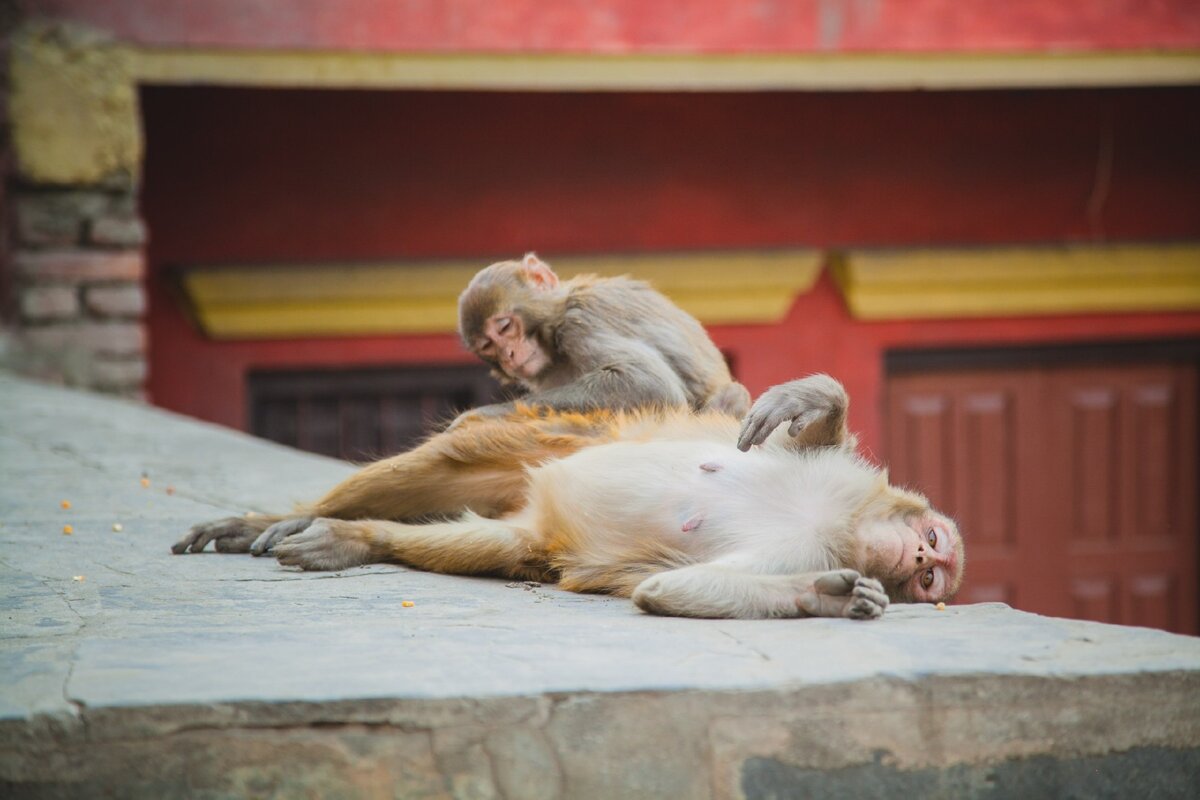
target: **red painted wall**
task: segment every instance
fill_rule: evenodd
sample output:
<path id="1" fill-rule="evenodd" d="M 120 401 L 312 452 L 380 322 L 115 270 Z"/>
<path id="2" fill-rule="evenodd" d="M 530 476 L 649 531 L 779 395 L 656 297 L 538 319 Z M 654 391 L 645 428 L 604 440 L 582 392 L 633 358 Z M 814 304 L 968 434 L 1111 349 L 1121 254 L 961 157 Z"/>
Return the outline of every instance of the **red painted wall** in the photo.
<path id="1" fill-rule="evenodd" d="M 245 0 L 18 0 L 36 13 L 85 22 L 112 31 L 120 38 L 148 45 L 265 48 L 523 52 L 956 52 L 1194 48 L 1200 45 L 1200 5 L 1193 0 L 906 0 L 690 0 L 676 3 L 663 0 L 438 0 L 289 0 L 285 2 L 249 2 Z"/>
<path id="2" fill-rule="evenodd" d="M 488 260 L 535 248 L 552 261 L 556 254 L 760 246 L 1041 242 L 1200 239 L 1200 89 L 821 94 L 590 94 L 280 91 L 156 88 L 143 91 L 147 151 L 142 206 L 149 226 L 151 394 L 160 405 L 239 427 L 245 425 L 244 373 L 251 366 L 465 361 L 453 336 L 217 343 L 203 339 L 188 321 L 163 272 L 169 265 L 453 256 Z M 1074 341 L 1200 335 L 1200 314 L 887 323 L 854 323 L 826 277 L 815 291 L 799 299 L 785 325 L 718 327 L 713 336 L 734 354 L 741 376 L 753 391 L 815 369 L 842 376 L 857 402 L 854 424 L 878 448 L 883 352 L 894 347 Z M 1097 183 L 1104 137 L 1112 138 L 1111 181 Z"/>

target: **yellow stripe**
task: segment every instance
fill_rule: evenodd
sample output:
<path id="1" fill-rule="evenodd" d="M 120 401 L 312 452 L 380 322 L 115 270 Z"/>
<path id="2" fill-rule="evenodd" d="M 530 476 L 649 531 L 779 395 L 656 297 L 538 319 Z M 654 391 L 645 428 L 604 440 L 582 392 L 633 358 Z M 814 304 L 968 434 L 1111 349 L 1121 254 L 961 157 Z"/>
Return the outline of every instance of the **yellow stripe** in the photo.
<path id="1" fill-rule="evenodd" d="M 853 316 L 863 320 L 1120 312 L 1186 311 L 1200 309 L 1200 244 L 1141 245 L 882 251 L 853 251 L 840 259 L 834 273 Z"/>
<path id="2" fill-rule="evenodd" d="M 484 262 L 464 262 L 371 264 L 196 267 L 184 273 L 183 284 L 203 329 L 214 339 L 454 332 L 457 322 L 457 296 Z M 820 253 L 806 250 L 557 258 L 553 266 L 563 279 L 585 273 L 627 275 L 647 280 L 704 323 L 768 323 L 782 320 L 797 295 L 811 289 L 820 273 Z"/>
<path id="3" fill-rule="evenodd" d="M 1001 87 L 1042 87 L 1176 85 L 1200 83 L 1200 51 L 976 54 L 836 54 L 520 55 L 206 50 L 134 49 L 134 75 L 142 83 L 396 89 L 598 91 L 779 90 L 946 89 Z"/>

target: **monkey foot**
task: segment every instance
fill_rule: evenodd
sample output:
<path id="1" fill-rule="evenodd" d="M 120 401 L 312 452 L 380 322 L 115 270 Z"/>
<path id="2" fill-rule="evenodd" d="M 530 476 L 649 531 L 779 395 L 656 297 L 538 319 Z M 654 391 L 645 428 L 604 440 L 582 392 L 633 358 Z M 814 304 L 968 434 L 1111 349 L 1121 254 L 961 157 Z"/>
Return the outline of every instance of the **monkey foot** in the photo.
<path id="1" fill-rule="evenodd" d="M 249 547 L 249 551 L 255 556 L 261 556 L 270 552 L 279 541 L 285 538 L 296 534 L 308 528 L 313 522 L 313 517 L 297 517 L 279 521 L 269 527 L 258 536 Z"/>
<path id="2" fill-rule="evenodd" d="M 210 542 L 214 542 L 214 547 L 218 552 L 229 553 L 244 553 L 250 551 L 251 545 L 259 535 L 262 529 L 261 523 L 257 524 L 252 518 L 240 517 L 228 517 L 193 526 L 186 535 L 173 545 L 171 549 L 174 554 L 198 553 L 204 550 Z"/>
<path id="3" fill-rule="evenodd" d="M 324 571 L 338 570 L 372 563 L 377 560 L 372 554 L 365 532 L 359 524 L 342 520 L 316 519 L 303 530 L 285 538 L 274 545 L 273 552 L 281 565 L 299 567 L 305 570 Z"/>

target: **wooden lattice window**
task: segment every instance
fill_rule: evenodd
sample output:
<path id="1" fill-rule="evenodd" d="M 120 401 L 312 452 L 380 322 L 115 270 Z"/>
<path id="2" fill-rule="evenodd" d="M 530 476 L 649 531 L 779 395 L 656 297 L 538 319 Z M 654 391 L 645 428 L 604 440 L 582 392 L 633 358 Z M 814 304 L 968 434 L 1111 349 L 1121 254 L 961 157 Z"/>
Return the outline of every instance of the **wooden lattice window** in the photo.
<path id="1" fill-rule="evenodd" d="M 296 448 L 353 461 L 373 460 L 412 447 L 440 424 L 453 418 L 458 411 L 500 399 L 501 391 L 484 366 L 465 366 L 376 368 L 348 370 L 254 371 L 248 377 L 251 429 L 254 434 Z"/>

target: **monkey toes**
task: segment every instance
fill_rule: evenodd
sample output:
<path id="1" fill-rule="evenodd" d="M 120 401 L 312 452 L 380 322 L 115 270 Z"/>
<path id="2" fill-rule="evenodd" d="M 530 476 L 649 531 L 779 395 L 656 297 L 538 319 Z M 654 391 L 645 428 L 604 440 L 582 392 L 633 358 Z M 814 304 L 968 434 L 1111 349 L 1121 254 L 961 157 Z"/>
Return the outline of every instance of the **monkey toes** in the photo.
<path id="1" fill-rule="evenodd" d="M 264 531 L 254 540 L 249 549 L 254 556 L 261 556 L 271 551 L 279 541 L 307 529 L 313 522 L 313 517 L 297 517 L 279 521 L 272 525 Z"/>
<path id="2" fill-rule="evenodd" d="M 209 542 L 214 542 L 214 547 L 218 552 L 229 553 L 243 553 L 249 551 L 252 543 L 263 529 L 250 518 L 240 517 L 229 517 L 193 526 L 186 535 L 173 545 L 171 549 L 174 554 L 197 553 L 203 551 Z"/>
<path id="3" fill-rule="evenodd" d="M 300 532 L 289 536 L 276 544 L 273 551 L 280 564 L 315 571 L 329 571 L 364 565 L 374 561 L 369 545 L 355 523 L 329 519 L 316 519 Z"/>

